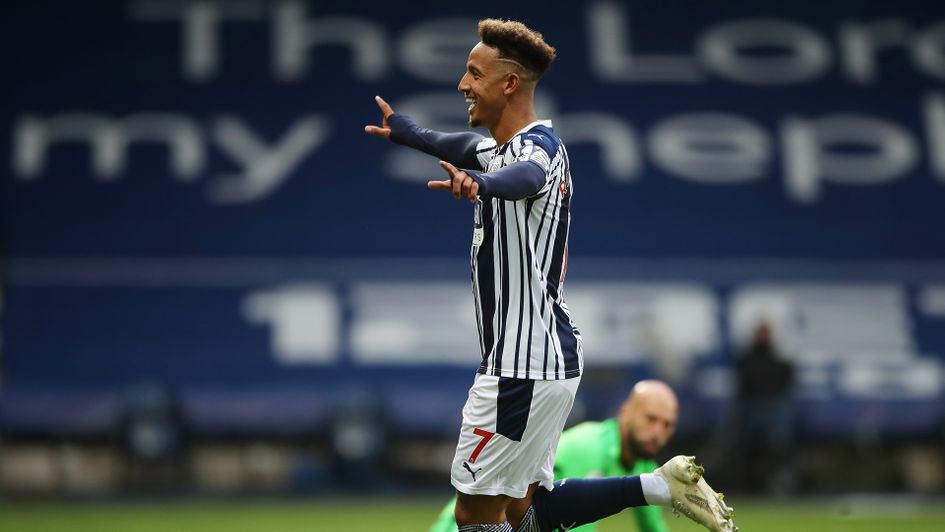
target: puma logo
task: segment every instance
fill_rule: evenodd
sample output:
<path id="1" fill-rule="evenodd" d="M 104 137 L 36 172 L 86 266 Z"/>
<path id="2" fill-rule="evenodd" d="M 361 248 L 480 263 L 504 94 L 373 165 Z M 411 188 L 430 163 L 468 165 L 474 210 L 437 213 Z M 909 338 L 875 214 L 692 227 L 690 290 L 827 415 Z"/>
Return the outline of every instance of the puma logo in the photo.
<path id="1" fill-rule="evenodd" d="M 467 462 L 463 461 L 463 467 L 468 471 L 469 471 L 472 476 L 474 483 L 476 480 L 476 473 L 477 473 L 483 469 L 481 467 L 477 469 L 474 472 Z"/>

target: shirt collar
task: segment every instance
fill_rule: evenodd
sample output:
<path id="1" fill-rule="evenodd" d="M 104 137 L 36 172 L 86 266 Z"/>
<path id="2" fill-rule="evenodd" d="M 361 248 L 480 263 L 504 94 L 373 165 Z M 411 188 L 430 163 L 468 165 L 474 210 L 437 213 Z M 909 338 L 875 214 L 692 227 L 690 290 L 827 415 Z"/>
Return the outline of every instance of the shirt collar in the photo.
<path id="1" fill-rule="evenodd" d="M 550 128 L 553 128 L 551 120 L 537 120 L 529 124 L 520 130 L 511 137 L 513 138 L 516 136 L 533 128 L 534 127 L 539 125 Z"/>
<path id="2" fill-rule="evenodd" d="M 499 147 L 503 147 L 508 145 L 515 138 L 521 134 L 537 126 L 543 126 L 549 128 L 553 128 L 552 121 L 547 119 L 545 120 L 537 120 L 527 125 L 511 136 L 507 142 Z"/>

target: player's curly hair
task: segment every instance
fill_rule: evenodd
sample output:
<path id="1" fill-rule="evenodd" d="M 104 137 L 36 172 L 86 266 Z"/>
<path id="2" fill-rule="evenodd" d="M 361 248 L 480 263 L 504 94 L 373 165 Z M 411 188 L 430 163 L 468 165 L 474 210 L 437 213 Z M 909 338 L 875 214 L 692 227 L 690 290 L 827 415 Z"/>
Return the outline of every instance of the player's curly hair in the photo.
<path id="1" fill-rule="evenodd" d="M 530 29 L 521 22 L 498 19 L 484 19 L 479 21 L 478 28 L 481 41 L 486 45 L 498 50 L 500 58 L 509 59 L 519 64 L 525 69 L 528 78 L 538 80 L 547 70 L 556 57 L 556 52 L 555 48 L 546 43 L 540 33 Z"/>

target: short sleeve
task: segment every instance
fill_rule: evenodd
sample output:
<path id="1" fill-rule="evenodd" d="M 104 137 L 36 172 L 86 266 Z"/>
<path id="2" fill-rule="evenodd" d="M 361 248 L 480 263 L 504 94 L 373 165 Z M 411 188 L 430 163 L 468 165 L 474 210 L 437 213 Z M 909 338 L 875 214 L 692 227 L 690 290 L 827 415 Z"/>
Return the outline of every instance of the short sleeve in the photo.
<path id="1" fill-rule="evenodd" d="M 493 157 L 496 146 L 496 141 L 491 138 L 485 138 L 480 141 L 476 147 L 476 156 L 482 170 L 484 171 L 488 170 L 488 165 Z"/>
<path id="2" fill-rule="evenodd" d="M 550 174 L 552 158 L 557 150 L 554 143 L 551 138 L 544 134 L 539 132 L 525 132 L 518 138 L 521 147 L 515 161 L 528 161 L 536 163 L 544 170 L 546 174 Z"/>

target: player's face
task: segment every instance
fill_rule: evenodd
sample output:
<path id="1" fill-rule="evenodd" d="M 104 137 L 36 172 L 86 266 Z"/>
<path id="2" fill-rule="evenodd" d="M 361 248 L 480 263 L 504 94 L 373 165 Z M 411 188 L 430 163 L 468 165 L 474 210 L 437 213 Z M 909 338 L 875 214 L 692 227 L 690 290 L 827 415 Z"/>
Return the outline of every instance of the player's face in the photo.
<path id="1" fill-rule="evenodd" d="M 507 100 L 504 90 L 508 73 L 507 67 L 498 60 L 498 50 L 479 42 L 469 54 L 466 71 L 458 85 L 457 89 L 465 95 L 468 103 L 469 127 L 484 127 L 490 130 L 498 123 Z"/>
<path id="2" fill-rule="evenodd" d="M 673 402 L 661 400 L 653 397 L 640 397 L 625 405 L 621 412 L 621 421 L 623 444 L 629 448 L 634 457 L 643 458 L 654 458 L 668 442 L 674 433 L 677 419 L 677 405 Z"/>

